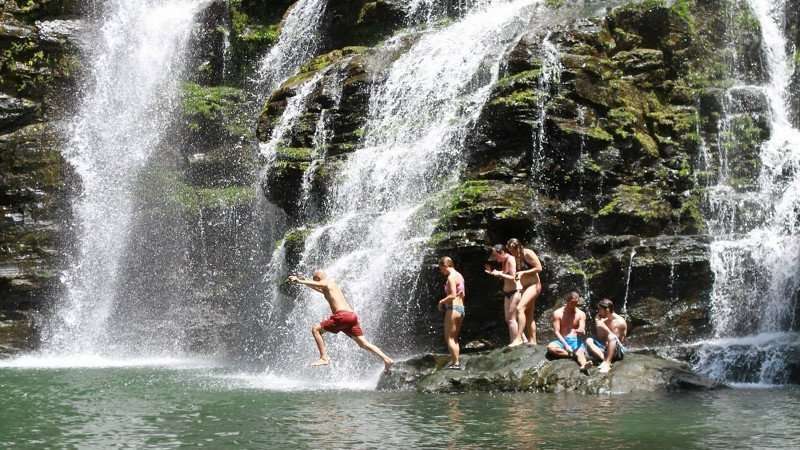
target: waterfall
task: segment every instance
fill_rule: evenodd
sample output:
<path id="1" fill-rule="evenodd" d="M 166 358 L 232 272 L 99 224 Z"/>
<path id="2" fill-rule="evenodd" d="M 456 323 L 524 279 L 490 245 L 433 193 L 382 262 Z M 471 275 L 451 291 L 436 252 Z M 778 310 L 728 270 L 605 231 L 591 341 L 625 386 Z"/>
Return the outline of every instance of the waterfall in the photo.
<path id="1" fill-rule="evenodd" d="M 327 7 L 327 0 L 298 0 L 291 8 L 281 25 L 281 32 L 277 42 L 261 60 L 258 65 L 258 72 L 255 80 L 259 90 L 268 96 L 285 80 L 295 74 L 301 65 L 317 54 L 322 39 L 321 30 L 325 11 Z"/>
<path id="2" fill-rule="evenodd" d="M 133 190 L 136 177 L 163 137 L 173 113 L 179 76 L 183 67 L 185 50 L 196 15 L 206 2 L 202 0 L 140 0 L 136 1 L 112 0 L 106 3 L 100 26 L 88 50 L 90 67 L 78 113 L 70 127 L 71 135 L 64 154 L 80 177 L 81 193 L 72 203 L 77 227 L 78 251 L 73 262 L 63 276 L 66 293 L 50 324 L 43 332 L 45 353 L 102 353 L 108 351 L 107 320 L 119 295 L 120 265 L 132 224 Z"/>
<path id="3" fill-rule="evenodd" d="M 405 7 L 408 22 L 413 24 L 418 23 L 425 23 L 430 24 L 435 21 L 443 19 L 449 15 L 456 16 L 460 16 L 477 7 L 485 7 L 491 4 L 493 0 L 409 0 Z"/>
<path id="4" fill-rule="evenodd" d="M 699 352 L 698 367 L 706 373 L 730 379 L 749 371 L 760 374 L 758 379 L 745 380 L 766 383 L 782 383 L 786 377 L 782 358 L 770 357 L 769 347 L 781 348 L 787 339 L 786 333 L 791 332 L 800 284 L 800 143 L 800 131 L 792 126 L 789 119 L 788 96 L 793 63 L 782 28 L 784 22 L 786 1 L 747 0 L 761 27 L 765 63 L 770 81 L 763 86 L 745 86 L 740 83 L 729 91 L 725 103 L 731 103 L 731 97 L 745 89 L 755 89 L 765 95 L 769 108 L 770 138 L 761 145 L 759 156 L 761 168 L 753 188 L 743 190 L 731 185 L 727 171 L 720 174 L 718 185 L 710 189 L 710 207 L 709 228 L 715 239 L 711 247 L 711 263 L 716 279 L 712 295 L 712 322 L 716 339 Z M 720 164 L 722 170 L 728 170 L 727 165 Z M 733 114 L 726 109 L 726 116 Z"/>
<path id="5" fill-rule="evenodd" d="M 631 248 L 628 265 L 626 273 L 625 284 L 625 292 L 622 306 L 621 310 L 620 310 L 622 314 L 628 314 L 627 308 L 627 304 L 629 295 L 631 278 L 634 261 L 634 259 L 637 253 L 636 250 L 636 246 Z"/>
<path id="6" fill-rule="evenodd" d="M 458 180 L 463 162 L 463 141 L 474 123 L 498 77 L 502 57 L 526 25 L 536 0 L 498 1 L 476 5 L 459 20 L 441 28 L 429 27 L 407 52 L 394 61 L 385 76 L 376 81 L 371 93 L 367 125 L 358 149 L 347 158 L 329 199 L 324 222 L 309 231 L 299 268 L 307 272 L 320 267 L 338 281 L 348 299 L 360 316 L 367 338 L 380 343 L 402 343 L 408 329 L 413 329 L 408 311 L 417 301 L 412 290 L 421 267 L 425 247 L 435 224 L 424 215 L 437 194 L 450 187 Z M 314 357 L 314 347 L 308 329 L 329 313 L 327 305 L 318 295 L 298 290 L 299 297 L 284 322 L 275 324 L 277 354 L 273 359 L 270 370 L 296 377 L 308 377 L 309 373 L 331 380 L 358 380 L 380 367 L 374 357 L 358 349 L 348 338 L 327 336 L 333 367 L 311 372 L 304 368 Z"/>
<path id="7" fill-rule="evenodd" d="M 547 117 L 547 102 L 558 94 L 560 86 L 563 67 L 561 63 L 561 55 L 557 46 L 552 40 L 552 32 L 547 32 L 542 41 L 541 52 L 541 67 L 539 76 L 537 80 L 537 87 L 539 95 L 537 102 L 537 108 L 538 114 L 532 127 L 532 139 L 530 180 L 533 189 L 545 193 L 548 185 L 544 168 L 545 156 L 545 148 L 548 142 L 547 132 L 545 128 Z M 531 206 L 540 216 L 544 214 L 542 202 L 534 200 Z M 541 247 L 539 225 L 537 221 L 534 225 L 534 234 L 537 238 L 536 245 Z M 589 296 L 589 290 L 585 289 L 584 295 Z"/>

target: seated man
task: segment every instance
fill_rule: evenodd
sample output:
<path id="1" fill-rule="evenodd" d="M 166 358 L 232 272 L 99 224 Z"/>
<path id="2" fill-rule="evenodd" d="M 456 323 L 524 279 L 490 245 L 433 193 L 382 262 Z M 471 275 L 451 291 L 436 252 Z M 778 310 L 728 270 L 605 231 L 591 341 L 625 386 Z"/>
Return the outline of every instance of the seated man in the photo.
<path id="1" fill-rule="evenodd" d="M 597 339 L 588 338 L 586 344 L 589 350 L 591 356 L 595 357 L 603 361 L 599 368 L 599 373 L 606 373 L 610 371 L 612 363 L 624 359 L 625 348 L 622 343 L 626 337 L 627 331 L 627 325 L 625 320 L 620 316 L 614 312 L 614 306 L 612 301 L 608 299 L 603 299 L 598 304 L 598 313 L 595 319 Z"/>
<path id="2" fill-rule="evenodd" d="M 583 340 L 585 336 L 586 314 L 576 307 L 581 299 L 577 292 L 573 291 L 568 293 L 565 299 L 565 305 L 558 309 L 553 314 L 553 328 L 556 335 L 557 339 L 549 343 L 547 347 L 548 354 L 556 358 L 576 358 L 581 370 L 585 371 L 593 364 L 587 360 Z"/>

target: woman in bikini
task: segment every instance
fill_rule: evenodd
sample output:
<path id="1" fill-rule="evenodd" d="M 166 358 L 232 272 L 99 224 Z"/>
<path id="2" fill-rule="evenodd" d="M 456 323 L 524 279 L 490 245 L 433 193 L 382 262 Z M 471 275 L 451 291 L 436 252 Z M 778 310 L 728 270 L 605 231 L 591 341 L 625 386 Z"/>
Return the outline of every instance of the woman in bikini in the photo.
<path id="1" fill-rule="evenodd" d="M 440 272 L 446 279 L 444 286 L 446 296 L 438 302 L 438 306 L 439 310 L 444 312 L 444 338 L 450 354 L 450 363 L 447 368 L 459 370 L 461 368 L 459 359 L 460 355 L 460 349 L 458 341 L 461 327 L 465 316 L 465 309 L 464 305 L 465 291 L 464 278 L 459 272 L 455 270 L 453 261 L 450 257 L 444 256 L 439 261 L 438 268 Z"/>
<path id="2" fill-rule="evenodd" d="M 502 244 L 496 244 L 491 251 L 490 261 L 495 261 L 501 264 L 502 270 L 493 270 L 490 264 L 486 265 L 485 270 L 487 274 L 503 279 L 504 308 L 505 320 L 508 326 L 510 343 L 509 346 L 513 347 L 523 343 L 522 332 L 525 323 L 518 320 L 517 307 L 521 298 L 522 286 L 519 281 L 515 279 L 516 271 L 516 261 L 505 249 Z"/>
<path id="3" fill-rule="evenodd" d="M 527 334 L 527 341 L 528 345 L 536 345 L 537 341 L 536 334 L 536 327 L 534 317 L 536 302 L 542 291 L 542 283 L 539 275 L 542 270 L 542 266 L 540 260 L 535 252 L 523 246 L 518 239 L 510 239 L 506 245 L 507 251 L 515 258 L 517 270 L 516 275 L 516 280 L 520 281 L 523 289 L 520 301 L 517 306 L 517 314 L 524 329 L 523 340 Z"/>

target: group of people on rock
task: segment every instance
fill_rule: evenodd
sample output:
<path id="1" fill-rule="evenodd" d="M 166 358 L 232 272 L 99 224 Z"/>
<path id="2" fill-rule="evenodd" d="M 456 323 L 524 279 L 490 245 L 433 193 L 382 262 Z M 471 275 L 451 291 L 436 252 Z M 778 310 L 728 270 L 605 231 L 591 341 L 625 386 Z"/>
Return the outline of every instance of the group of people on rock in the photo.
<path id="1" fill-rule="evenodd" d="M 552 324 L 556 339 L 547 345 L 548 355 L 554 358 L 574 358 L 582 371 L 588 370 L 596 361 L 600 362 L 599 371 L 604 374 L 609 371 L 613 362 L 623 359 L 625 352 L 624 341 L 628 332 L 625 319 L 614 312 L 613 301 L 603 298 L 597 305 L 598 312 L 595 318 L 595 338 L 587 337 L 585 312 L 578 308 L 581 298 L 577 291 L 566 294 L 563 305 L 552 313 Z M 511 239 L 505 245 L 499 244 L 491 248 L 489 258 L 484 267 L 486 274 L 502 280 L 504 317 L 508 328 L 510 347 L 537 344 L 534 314 L 536 302 L 542 291 L 541 273 L 542 264 L 535 252 L 523 246 L 519 239 Z M 289 277 L 288 282 L 304 285 L 322 294 L 328 302 L 332 312 L 331 316 L 311 328 L 320 356 L 312 366 L 328 365 L 330 361 L 322 335 L 326 332 L 338 333 L 343 332 L 355 341 L 359 346 L 381 358 L 388 373 L 394 361 L 374 345 L 365 339 L 357 316 L 336 283 L 321 270 L 316 270 L 311 279 L 294 275 Z M 465 279 L 456 269 L 452 258 L 445 256 L 438 261 L 438 271 L 445 277 L 444 290 L 445 296 L 438 301 L 438 309 L 444 313 L 444 339 L 450 354 L 448 369 L 461 369 L 459 336 L 466 313 L 465 301 L 466 297 Z"/>

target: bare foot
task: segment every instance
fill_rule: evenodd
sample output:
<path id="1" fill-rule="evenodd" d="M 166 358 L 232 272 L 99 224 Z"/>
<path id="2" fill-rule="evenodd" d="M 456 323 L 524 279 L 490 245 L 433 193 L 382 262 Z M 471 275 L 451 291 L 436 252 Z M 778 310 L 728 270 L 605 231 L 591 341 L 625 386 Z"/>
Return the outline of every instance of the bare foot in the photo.
<path id="1" fill-rule="evenodd" d="M 580 371 L 585 374 L 588 374 L 588 370 L 594 365 L 592 361 L 587 361 L 584 365 L 580 367 Z"/>
<path id="2" fill-rule="evenodd" d="M 530 340 L 525 344 L 528 346 L 536 346 L 537 344 L 538 343 L 534 340 Z"/>
<path id="3" fill-rule="evenodd" d="M 598 372 L 604 374 L 608 373 L 611 369 L 611 365 L 605 362 L 603 362 L 599 367 Z"/>
<path id="4" fill-rule="evenodd" d="M 385 365 L 384 373 L 388 374 L 391 370 L 391 368 L 394 364 L 394 361 L 390 359 L 388 361 L 384 361 Z"/>
<path id="5" fill-rule="evenodd" d="M 515 347 L 523 344 L 524 342 L 521 338 L 517 338 L 519 339 L 516 339 L 507 346 L 509 347 Z"/>
<path id="6" fill-rule="evenodd" d="M 330 364 L 330 359 L 328 358 L 321 358 L 315 362 L 311 364 L 311 368 L 312 367 L 326 366 Z"/>

